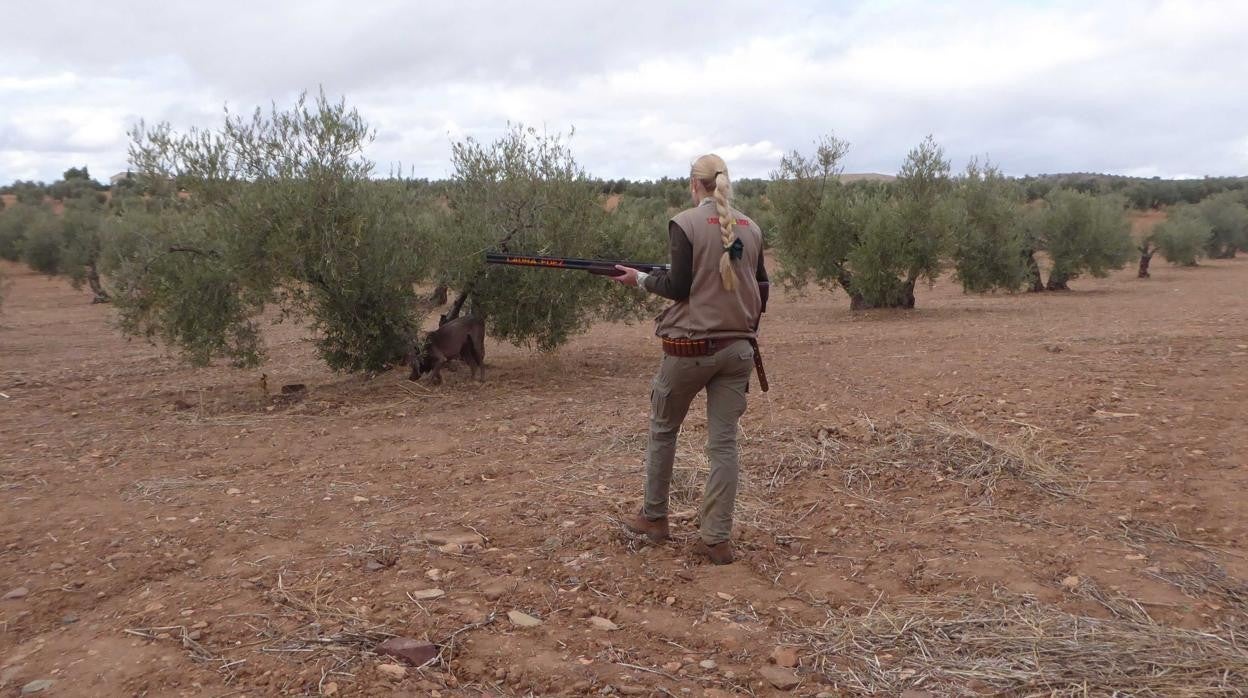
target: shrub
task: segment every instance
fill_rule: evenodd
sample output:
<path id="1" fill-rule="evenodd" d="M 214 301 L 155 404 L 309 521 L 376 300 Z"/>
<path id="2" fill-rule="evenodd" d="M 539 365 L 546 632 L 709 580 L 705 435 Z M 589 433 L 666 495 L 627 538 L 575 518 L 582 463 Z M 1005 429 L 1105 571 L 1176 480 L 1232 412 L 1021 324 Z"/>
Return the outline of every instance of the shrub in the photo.
<path id="1" fill-rule="evenodd" d="M 667 261 L 666 215 L 660 215 L 658 206 L 624 202 L 613 214 L 604 210 L 595 185 L 579 167 L 563 138 L 516 125 L 497 141 L 488 145 L 470 139 L 454 144 L 452 158 L 455 172 L 448 188 L 448 210 L 442 215 L 437 241 L 439 276 L 459 294 L 447 318 L 452 319 L 467 305 L 471 313 L 484 319 L 492 336 L 541 350 L 554 349 L 598 319 L 635 319 L 654 307 L 644 294 L 586 273 L 484 266 L 483 252 L 488 251 L 646 261 Z"/>
<path id="2" fill-rule="evenodd" d="M 785 267 L 782 280 L 799 287 L 811 281 L 826 287 L 839 286 L 851 296 L 851 308 L 892 307 L 913 308 L 915 284 L 920 280 L 935 281 L 942 269 L 942 260 L 956 219 L 948 162 L 930 137 L 908 155 L 893 187 L 851 187 L 840 184 L 841 163 L 849 144 L 830 135 L 820 141 L 812 157 L 793 152 L 783 157 L 768 195 L 774 206 L 776 226 L 775 245 Z"/>
<path id="3" fill-rule="evenodd" d="M 957 184 L 957 195 L 959 203 L 959 220 L 953 231 L 952 254 L 956 276 L 966 292 L 988 292 L 996 289 L 1014 291 L 1024 286 L 1027 278 L 1022 232 L 1020 228 L 1023 196 L 1019 188 L 1008 180 L 991 164 L 981 167 L 973 160 Z"/>
<path id="4" fill-rule="evenodd" d="M 370 180 L 373 164 L 361 154 L 373 134 L 355 110 L 328 101 L 322 93 L 312 104 L 304 96 L 289 110 L 256 111 L 249 119 L 229 114 L 220 130 L 175 134 L 168 125 L 136 127 L 132 132 L 131 159 L 144 191 L 158 196 L 159 206 L 131 205 L 108 225 L 112 249 L 104 257 L 114 280 L 123 331 L 160 339 L 181 349 L 191 361 L 202 364 L 220 355 L 241 366 L 255 365 L 264 357 L 257 319 L 266 306 L 274 303 L 285 317 L 307 318 L 316 332 L 315 346 L 321 358 L 334 370 L 378 372 L 403 357 L 421 322 L 414 285 L 425 277 L 427 232 L 420 223 L 415 196 L 400 182 Z M 189 190 L 185 202 L 170 196 L 174 183 Z"/>
<path id="5" fill-rule="evenodd" d="M 61 273 L 67 275 L 75 289 L 80 289 L 84 284 L 89 285 L 93 293 L 93 302 L 107 302 L 111 298 L 103 287 L 99 272 L 99 260 L 103 245 L 101 232 L 106 212 L 102 205 L 93 197 L 67 200 L 60 224 L 62 246 L 61 255 Z"/>
<path id="6" fill-rule="evenodd" d="M 1033 237 L 1038 237 L 1039 247 L 1048 253 L 1053 265 L 1045 288 L 1049 290 L 1067 290 L 1069 281 L 1083 274 L 1104 278 L 1110 270 L 1121 269 L 1129 259 L 1134 248 L 1124 210 L 1123 200 L 1117 196 L 1098 196 L 1062 189 L 1050 194 L 1042 213 L 1031 221 Z"/>
<path id="7" fill-rule="evenodd" d="M 1205 254 L 1213 233 L 1213 227 L 1198 209 L 1188 206 L 1183 206 L 1171 213 L 1167 220 L 1159 224 L 1153 232 L 1152 237 L 1158 249 L 1169 262 L 1176 265 L 1195 266 L 1198 259 Z"/>
<path id="8" fill-rule="evenodd" d="M 1198 210 L 1211 227 L 1211 234 L 1206 246 L 1207 255 L 1214 259 L 1234 258 L 1238 251 L 1248 250 L 1248 207 L 1241 203 L 1239 195 L 1233 192 L 1228 192 L 1211 197 L 1198 204 Z"/>
<path id="9" fill-rule="evenodd" d="M 25 230 L 21 245 L 21 261 L 40 273 L 51 275 L 55 275 L 61 272 L 64 266 L 64 239 L 61 222 L 49 212 L 40 207 L 40 212 L 31 218 Z"/>
<path id="10" fill-rule="evenodd" d="M 839 287 L 854 298 L 851 273 L 848 266 L 848 256 L 860 238 L 860 224 L 853 215 L 860 210 L 849 190 L 838 178 L 843 169 L 841 162 L 848 151 L 849 143 L 830 135 L 818 141 L 812 156 L 794 151 L 783 156 L 778 169 L 772 173 L 767 196 L 771 200 L 775 214 L 775 228 L 771 236 L 781 265 L 776 279 L 798 289 L 810 283 L 829 289 Z"/>
<path id="11" fill-rule="evenodd" d="M 0 258 L 15 262 L 21 261 L 26 247 L 25 241 L 31 230 L 43 226 L 46 218 L 51 214 L 41 204 L 18 203 L 0 212 Z"/>

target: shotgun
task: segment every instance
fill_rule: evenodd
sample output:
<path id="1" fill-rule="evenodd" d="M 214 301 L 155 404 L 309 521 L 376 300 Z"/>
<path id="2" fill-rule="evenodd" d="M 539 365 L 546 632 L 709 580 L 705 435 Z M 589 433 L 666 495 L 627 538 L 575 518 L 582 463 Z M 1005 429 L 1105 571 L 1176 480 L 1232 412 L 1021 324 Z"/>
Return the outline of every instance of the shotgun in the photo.
<path id="1" fill-rule="evenodd" d="M 631 268 L 649 273 L 660 270 L 670 270 L 670 265 L 662 264 L 607 260 L 520 255 L 486 252 L 486 263 L 499 265 L 561 269 L 583 270 L 593 274 L 605 276 L 619 276 L 624 273 L 615 268 L 617 265 Z M 768 392 L 769 385 L 756 339 L 751 341 L 757 375 L 762 392 Z M 761 282 L 760 289 L 763 305 L 761 310 L 765 311 L 769 287 L 768 282 Z"/>
<path id="2" fill-rule="evenodd" d="M 486 264 L 559 269 L 583 270 L 593 274 L 607 276 L 619 276 L 623 273 L 615 268 L 616 264 L 646 272 L 670 269 L 670 265 L 638 262 L 522 255 L 486 252 Z"/>

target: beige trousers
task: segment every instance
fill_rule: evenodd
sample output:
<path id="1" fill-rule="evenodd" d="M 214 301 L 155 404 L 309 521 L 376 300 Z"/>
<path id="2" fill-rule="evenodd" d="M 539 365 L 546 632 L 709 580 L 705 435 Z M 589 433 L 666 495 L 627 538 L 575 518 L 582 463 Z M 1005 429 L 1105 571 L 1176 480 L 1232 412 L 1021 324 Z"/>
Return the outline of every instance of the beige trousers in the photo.
<path id="1" fill-rule="evenodd" d="M 730 539 L 739 473 L 737 441 L 738 423 L 746 408 L 746 393 L 753 368 L 753 349 L 747 339 L 732 343 L 713 355 L 701 357 L 676 357 L 665 355 L 659 371 L 652 384 L 650 427 L 647 454 L 647 471 L 643 515 L 651 520 L 667 517 L 669 493 L 678 434 L 693 399 L 705 388 L 707 397 L 708 439 L 706 450 L 710 471 L 705 487 L 699 517 L 701 538 L 705 543 L 713 545 Z"/>

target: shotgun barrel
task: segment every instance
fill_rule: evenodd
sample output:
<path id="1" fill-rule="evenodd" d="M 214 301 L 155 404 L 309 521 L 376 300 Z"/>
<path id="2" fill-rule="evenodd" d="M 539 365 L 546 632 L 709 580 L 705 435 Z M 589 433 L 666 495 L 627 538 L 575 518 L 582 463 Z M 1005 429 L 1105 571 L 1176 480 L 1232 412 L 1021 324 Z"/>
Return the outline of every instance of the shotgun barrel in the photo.
<path id="1" fill-rule="evenodd" d="M 485 260 L 487 264 L 558 269 L 582 270 L 594 274 L 606 276 L 619 276 L 623 273 L 616 269 L 616 265 L 628 267 L 646 272 L 669 269 L 670 265 L 640 262 L 608 260 L 555 257 L 487 252 Z"/>

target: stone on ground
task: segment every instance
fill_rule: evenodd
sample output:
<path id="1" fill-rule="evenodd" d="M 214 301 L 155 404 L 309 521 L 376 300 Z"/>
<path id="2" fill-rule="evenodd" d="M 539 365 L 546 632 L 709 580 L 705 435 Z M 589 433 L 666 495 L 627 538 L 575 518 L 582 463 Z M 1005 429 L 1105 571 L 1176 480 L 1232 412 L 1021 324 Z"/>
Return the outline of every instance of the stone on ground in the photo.
<path id="1" fill-rule="evenodd" d="M 434 659 L 439 655 L 439 649 L 434 645 L 426 641 L 409 638 L 396 638 L 388 639 L 379 645 L 376 650 L 378 654 L 399 658 L 414 666 L 421 666 Z"/>
<path id="2" fill-rule="evenodd" d="M 542 624 L 541 620 L 525 613 L 515 610 L 510 610 L 507 615 L 513 624 L 522 627 L 536 627 Z"/>
<path id="3" fill-rule="evenodd" d="M 759 670 L 759 672 L 763 679 L 776 688 L 783 691 L 787 691 L 796 687 L 801 681 L 794 672 L 788 669 L 777 666 L 766 666 Z"/>

